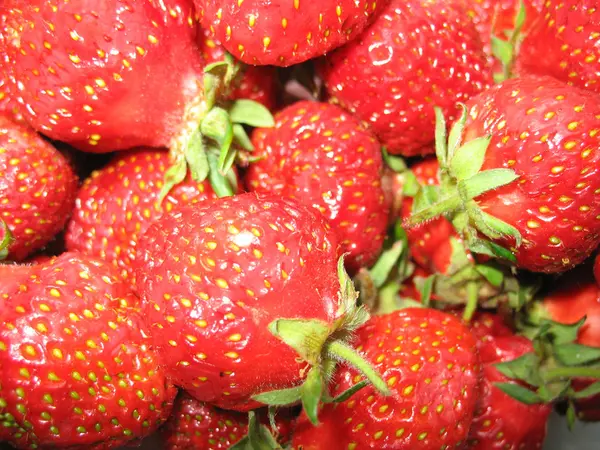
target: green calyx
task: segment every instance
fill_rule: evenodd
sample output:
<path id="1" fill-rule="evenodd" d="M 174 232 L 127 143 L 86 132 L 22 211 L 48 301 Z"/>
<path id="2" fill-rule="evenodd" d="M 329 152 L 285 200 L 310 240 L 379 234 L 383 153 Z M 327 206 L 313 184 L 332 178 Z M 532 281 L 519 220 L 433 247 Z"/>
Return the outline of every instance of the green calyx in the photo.
<path id="1" fill-rule="evenodd" d="M 0 260 L 4 260 L 8 257 L 10 245 L 14 242 L 14 238 L 9 228 L 5 221 L 0 220 L 0 225 L 2 229 L 1 235 L 2 239 L 0 242 Z"/>
<path id="2" fill-rule="evenodd" d="M 361 372 L 368 382 L 383 395 L 391 395 L 387 385 L 376 370 L 349 344 L 354 332 L 370 318 L 365 308 L 356 304 L 358 296 L 353 283 L 345 271 L 342 255 L 338 262 L 338 275 L 340 283 L 339 300 L 339 308 L 336 320 L 332 323 L 309 319 L 277 319 L 269 325 L 270 332 L 297 352 L 300 359 L 308 364 L 305 380 L 301 385 L 286 389 L 261 393 L 253 397 L 256 401 L 273 406 L 293 405 L 300 402 L 308 417 L 314 424 L 318 424 L 318 411 L 321 403 L 340 401 L 331 397 L 329 391 L 329 382 L 338 363 L 344 363 Z M 346 398 L 368 383 L 362 382 L 342 395 Z"/>
<path id="3" fill-rule="evenodd" d="M 518 12 L 515 18 L 513 29 L 507 30 L 503 30 L 505 35 L 506 39 L 501 39 L 494 35 L 491 36 L 491 47 L 493 56 L 502 64 L 502 72 L 498 73 L 494 73 L 494 82 L 499 83 L 512 77 L 516 54 L 522 38 L 521 32 L 526 19 L 526 9 L 524 1 L 521 0 Z M 494 24 L 491 29 L 494 30 Z"/>
<path id="4" fill-rule="evenodd" d="M 440 166 L 441 186 L 429 186 L 419 189 L 414 197 L 412 216 L 405 222 L 405 227 L 414 227 L 424 222 L 443 215 L 449 219 L 466 243 L 468 250 L 513 262 L 516 260 L 513 252 L 492 241 L 501 239 L 511 239 L 517 248 L 522 244 L 521 234 L 515 227 L 485 212 L 478 204 L 476 198 L 485 193 L 514 182 L 519 177 L 513 170 L 500 168 L 481 171 L 490 140 L 489 136 L 477 138 L 463 144 L 462 137 L 467 116 L 466 106 L 461 105 L 462 111 L 461 117 L 454 125 L 447 137 L 445 120 L 440 109 L 436 107 L 436 153 Z"/>
<path id="5" fill-rule="evenodd" d="M 573 380 L 577 378 L 595 379 L 600 380 L 600 348 L 584 346 L 576 342 L 579 331 L 585 322 L 584 318 L 575 324 L 566 325 L 548 320 L 541 321 L 533 338 L 534 351 L 526 354 L 512 361 L 497 364 L 496 368 L 503 374 L 511 379 L 520 381 L 525 384 L 505 383 L 498 383 L 496 386 L 512 397 L 526 404 L 547 403 L 553 403 L 559 400 L 567 400 L 571 406 L 574 399 L 586 398 L 600 393 L 600 381 L 596 381 L 583 390 L 576 392 L 572 385 Z"/>
<path id="6" fill-rule="evenodd" d="M 268 427 L 261 424 L 256 416 L 256 412 L 249 411 L 248 432 L 242 439 L 229 448 L 229 450 L 277 450 L 282 449 Z"/>
<path id="7" fill-rule="evenodd" d="M 179 139 L 172 149 L 174 163 L 166 173 L 159 199 L 161 203 L 171 190 L 185 179 L 189 170 L 191 176 L 194 181 L 201 182 L 208 179 L 216 194 L 220 197 L 233 195 L 237 189 L 237 178 L 232 168 L 237 160 L 248 161 L 252 159 L 244 154 L 254 149 L 245 127 L 274 127 L 274 119 L 270 112 L 260 103 L 246 99 L 241 99 L 231 102 L 227 100 L 232 86 L 239 72 L 239 66 L 229 54 L 224 61 L 211 64 L 205 67 L 203 105 L 200 112 L 192 120 L 192 129 Z"/>

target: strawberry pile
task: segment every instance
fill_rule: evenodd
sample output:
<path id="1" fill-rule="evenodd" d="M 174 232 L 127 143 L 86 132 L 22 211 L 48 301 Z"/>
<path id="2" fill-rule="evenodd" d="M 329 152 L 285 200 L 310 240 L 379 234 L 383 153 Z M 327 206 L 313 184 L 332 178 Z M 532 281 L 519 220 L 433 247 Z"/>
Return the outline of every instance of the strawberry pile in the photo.
<path id="1" fill-rule="evenodd" d="M 321 0 L 0 0 L 0 448 L 103 450 L 150 444 L 166 450 L 543 449 L 548 419 L 554 410 L 571 426 L 577 421 L 600 421 L 600 3 L 595 0 Z"/>

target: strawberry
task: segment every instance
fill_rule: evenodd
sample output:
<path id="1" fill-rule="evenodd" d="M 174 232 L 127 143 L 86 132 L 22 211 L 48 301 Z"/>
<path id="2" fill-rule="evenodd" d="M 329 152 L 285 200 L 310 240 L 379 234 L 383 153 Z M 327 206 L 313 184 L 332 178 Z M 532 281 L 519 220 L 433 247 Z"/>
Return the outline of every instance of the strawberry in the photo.
<path id="1" fill-rule="evenodd" d="M 392 397 L 386 398 L 376 395 L 370 387 L 360 390 L 351 399 L 333 406 L 335 413 L 332 419 L 340 429 L 337 448 L 376 449 L 421 449 L 460 448 L 464 445 L 473 417 L 477 397 L 479 373 L 474 337 L 459 319 L 440 311 L 424 308 L 407 308 L 386 315 L 374 316 L 357 333 L 359 347 L 381 372 L 392 392 Z M 355 383 L 357 375 L 354 370 L 343 367 L 336 376 L 337 389 L 343 391 Z"/>
<path id="2" fill-rule="evenodd" d="M 202 23 L 225 47 L 228 51 L 243 62 L 254 65 L 290 66 L 322 55 L 354 39 L 368 24 L 387 1 L 371 2 L 363 0 L 339 0 L 334 2 L 314 3 L 302 0 L 278 0 L 267 2 L 240 2 L 236 0 L 226 0 L 218 2 L 207 0 L 194 0 Z"/>
<path id="3" fill-rule="evenodd" d="M 241 69 L 243 75 L 235 79 L 233 83 L 231 95 L 231 99 L 249 99 L 260 103 L 270 110 L 276 109 L 277 101 L 277 74 L 274 68 L 270 67 L 263 67 L 244 65 Z M 221 61 L 225 58 L 225 50 L 220 42 L 210 37 L 210 33 L 206 30 L 198 30 L 199 46 L 206 63 L 213 63 Z"/>
<path id="4" fill-rule="evenodd" d="M 248 415 L 238 412 L 221 410 L 210 405 L 200 402 L 186 394 L 181 394 L 176 400 L 171 417 L 160 431 L 165 450 L 191 450 L 200 449 L 207 450 L 228 449 L 234 444 L 239 443 L 248 432 Z M 288 416 L 278 414 L 276 418 L 279 441 L 284 444 L 290 438 L 291 422 Z M 264 413 L 261 418 L 267 418 Z"/>
<path id="5" fill-rule="evenodd" d="M 94 172 L 86 179 L 77 196 L 73 217 L 69 223 L 65 239 L 67 249 L 101 258 L 120 270 L 121 275 L 135 285 L 132 266 L 138 239 L 156 218 L 177 206 L 217 197 L 208 182 L 194 182 L 189 175 L 167 195 L 162 203 L 158 202 L 164 177 L 170 163 L 168 152 L 163 150 L 140 149 L 118 154 L 109 164 Z"/>
<path id="6" fill-rule="evenodd" d="M 540 19 L 530 31 L 522 43 L 517 59 L 517 64 L 519 71 L 552 76 L 570 84 L 600 93 L 600 35 L 597 31 L 600 27 L 600 12 L 598 12 L 596 3 L 584 0 L 549 0 L 544 2 Z"/>
<path id="7" fill-rule="evenodd" d="M 335 418 L 336 410 L 328 405 L 323 410 L 320 415 L 320 421 L 322 422 L 315 426 L 310 420 L 307 415 L 303 413 L 297 420 L 295 425 L 291 447 L 291 450 L 322 450 L 339 448 L 340 442 L 340 437 L 344 431 Z"/>
<path id="8" fill-rule="evenodd" d="M 353 42 L 328 55 L 322 69 L 324 84 L 332 99 L 361 119 L 368 122 L 389 153 L 410 156 L 431 152 L 430 144 L 434 141 L 434 105 L 441 106 L 449 117 L 457 114 L 456 101 L 463 101 L 486 88 L 491 82 L 491 75 L 478 33 L 462 4 L 454 0 L 391 0 L 371 26 Z"/>
<path id="9" fill-rule="evenodd" d="M 275 196 L 249 193 L 186 206 L 162 216 L 151 225 L 139 242 L 134 266 L 145 318 L 155 332 L 154 344 L 164 358 L 165 369 L 174 382 L 199 400 L 227 409 L 247 411 L 263 404 L 282 403 L 277 390 L 297 387 L 306 381 L 310 387 L 292 400 L 302 400 L 314 419 L 319 398 L 326 393 L 324 379 L 331 371 L 332 358 L 351 359 L 381 391 L 386 392 L 385 384 L 347 343 L 352 330 L 367 319 L 366 310 L 354 306 L 357 295 L 343 270 L 343 259 L 336 265 L 336 243 L 334 234 L 319 213 L 294 201 Z M 290 401 L 289 391 L 284 397 Z"/>
<path id="10" fill-rule="evenodd" d="M 600 152 L 596 151 L 600 136 L 600 99 L 590 96 L 588 92 L 564 84 L 549 77 L 530 76 L 506 81 L 470 100 L 463 116 L 454 126 L 448 144 L 441 137 L 438 148 L 441 170 L 445 174 L 439 196 L 413 211 L 408 227 L 445 213 L 459 230 L 471 251 L 504 258 L 514 262 L 518 268 L 547 273 L 563 272 L 584 261 L 600 244 L 600 176 Z"/>
<path id="11" fill-rule="evenodd" d="M 0 268 L 0 413 L 4 425 L 0 430 L 0 440 L 8 441 L 18 448 L 106 449 L 119 447 L 130 440 L 148 435 L 164 421 L 170 412 L 175 390 L 167 381 L 148 337 L 148 330 L 135 310 L 138 300 L 110 267 L 101 261 L 69 252 L 44 264 L 27 266 L 5 265 Z"/>
<path id="12" fill-rule="evenodd" d="M 365 127 L 350 115 L 336 106 L 323 103 L 301 101 L 283 109 L 275 116 L 276 126 L 270 129 L 256 129 L 251 138 L 256 151 L 252 154 L 260 159 L 249 167 L 245 180 L 248 190 L 263 193 L 272 193 L 296 199 L 319 210 L 327 219 L 338 235 L 342 253 L 350 253 L 345 262 L 351 272 L 372 264 L 381 251 L 387 227 L 389 203 L 385 197 L 381 183 L 383 167 L 379 143 Z"/>
<path id="13" fill-rule="evenodd" d="M 496 449 L 508 450 L 529 449 L 527 450 L 541 449 L 546 435 L 546 424 L 553 407 L 547 403 L 524 404 L 511 397 L 499 388 L 495 383 L 516 383 L 500 372 L 495 365 L 502 362 L 512 361 L 534 350 L 530 340 L 522 336 L 515 335 L 503 322 L 500 316 L 482 312 L 476 316 L 470 325 L 473 333 L 478 339 L 478 347 L 482 369 L 481 398 L 469 434 L 469 449 L 491 450 Z"/>
<path id="14" fill-rule="evenodd" d="M 67 159 L 32 129 L 24 125 L 15 122 L 7 116 L 0 114 L 0 168 L 3 180 L 0 186 L 0 219 L 6 224 L 12 235 L 12 242 L 8 247 L 8 259 L 22 260 L 51 241 L 62 229 L 70 214 L 74 204 L 78 181 Z"/>

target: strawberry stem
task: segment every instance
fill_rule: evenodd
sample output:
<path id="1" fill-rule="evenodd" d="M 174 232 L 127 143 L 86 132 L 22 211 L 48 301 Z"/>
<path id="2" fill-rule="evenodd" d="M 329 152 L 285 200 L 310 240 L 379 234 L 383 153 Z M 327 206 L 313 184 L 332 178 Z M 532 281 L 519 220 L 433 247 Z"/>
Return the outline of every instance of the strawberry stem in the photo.
<path id="1" fill-rule="evenodd" d="M 362 373 L 366 377 L 376 390 L 385 396 L 392 395 L 386 383 L 372 366 L 359 354 L 351 347 L 342 341 L 334 340 L 326 343 L 324 347 L 325 354 L 331 358 L 339 361 L 347 363 Z"/>
<path id="2" fill-rule="evenodd" d="M 447 212 L 451 212 L 459 208 L 462 204 L 462 200 L 459 195 L 452 195 L 426 208 L 411 215 L 407 222 L 408 228 L 413 227 L 423 222 L 437 217 Z"/>
<path id="3" fill-rule="evenodd" d="M 593 367 L 558 367 L 546 370 L 543 376 L 546 381 L 550 381 L 565 378 L 593 378 L 600 379 L 600 368 L 597 366 Z"/>

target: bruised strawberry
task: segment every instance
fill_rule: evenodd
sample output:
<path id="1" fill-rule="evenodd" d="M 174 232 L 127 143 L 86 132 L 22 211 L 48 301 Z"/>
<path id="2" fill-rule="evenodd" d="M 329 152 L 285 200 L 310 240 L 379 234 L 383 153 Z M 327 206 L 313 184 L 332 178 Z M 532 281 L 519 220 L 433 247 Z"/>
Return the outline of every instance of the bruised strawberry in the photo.
<path id="1" fill-rule="evenodd" d="M 335 448 L 378 449 L 420 449 L 459 448 L 464 445 L 472 420 L 477 398 L 479 373 L 474 337 L 459 319 L 440 311 L 424 308 L 407 308 L 390 314 L 372 317 L 357 333 L 359 348 L 381 373 L 393 393 L 388 399 L 377 395 L 370 387 L 365 387 L 348 400 L 335 406 L 335 413 L 332 419 L 342 430 L 338 433 L 339 445 Z M 342 367 L 335 380 L 338 391 L 342 392 L 358 381 L 357 373 L 353 370 Z"/>
<path id="2" fill-rule="evenodd" d="M 231 96 L 232 99 L 249 99 L 260 103 L 270 110 L 276 109 L 277 101 L 277 74 L 274 68 L 270 67 L 262 67 L 247 65 L 241 67 L 242 75 L 233 81 Z M 210 33 L 206 30 L 199 30 L 198 35 L 200 49 L 204 58 L 207 63 L 212 63 L 222 61 L 225 56 L 225 50 L 220 42 L 210 37 Z"/>
<path id="3" fill-rule="evenodd" d="M 174 382 L 197 399 L 223 408 L 245 411 L 273 402 L 275 391 L 299 386 L 307 379 L 312 389 L 303 389 L 295 400 L 310 403 L 313 414 L 325 388 L 325 376 L 329 375 L 332 359 L 352 359 L 381 392 L 386 392 L 385 384 L 347 343 L 353 329 L 367 320 L 366 310 L 355 307 L 356 294 L 343 270 L 343 260 L 336 264 L 337 246 L 334 233 L 319 213 L 294 201 L 275 196 L 249 193 L 186 206 L 164 215 L 154 222 L 139 241 L 135 264 L 136 280 L 145 318 L 154 331 L 154 345 L 163 356 L 165 369 Z"/>
<path id="4" fill-rule="evenodd" d="M 600 27 L 600 13 L 595 2 L 576 0 L 549 0 L 544 2 L 540 18 L 527 35 L 520 48 L 517 61 L 519 71 L 543 75 L 550 75 L 567 83 L 600 93 L 600 35 L 598 31 Z"/>
<path id="5" fill-rule="evenodd" d="M 563 272 L 583 262 L 600 244 L 600 180 L 600 154 L 597 150 L 600 137 L 600 100 L 583 90 L 569 86 L 552 78 L 530 76 L 506 81 L 473 98 L 467 105 L 468 114 L 456 123 L 448 145 L 442 144 L 440 158 L 445 177 L 439 198 L 414 212 L 407 225 L 413 225 L 443 214 L 450 218 L 466 239 L 470 250 L 512 260 L 518 268 L 547 273 Z"/>
<path id="6" fill-rule="evenodd" d="M 148 337 L 148 330 L 135 310 L 138 300 L 110 267 L 100 261 L 69 252 L 44 264 L 26 266 L 4 265 L 0 269 L 0 415 L 3 425 L 0 429 L 0 439 L 22 449 L 39 448 L 99 449 L 115 448 L 137 438 L 141 438 L 153 432 L 169 415 L 175 390 L 167 381 Z"/>
<path id="7" fill-rule="evenodd" d="M 285 108 L 276 115 L 275 128 L 255 130 L 252 140 L 256 150 L 252 155 L 261 158 L 249 167 L 245 180 L 248 190 L 263 193 L 273 193 L 298 200 L 317 209 L 326 217 L 338 236 L 342 253 L 349 253 L 346 262 L 349 270 L 353 272 L 374 262 L 381 251 L 387 227 L 389 203 L 384 195 L 381 183 L 383 168 L 380 146 L 374 137 L 361 123 L 336 106 L 315 102 L 301 101 Z"/>
<path id="8" fill-rule="evenodd" d="M 176 401 L 170 418 L 161 431 L 161 435 L 165 450 L 226 450 L 244 438 L 248 431 L 248 415 L 240 412 L 221 410 L 210 405 L 200 402 L 186 394 L 180 394 Z M 276 415 L 277 423 L 277 434 L 281 443 L 286 443 L 290 439 L 291 423 L 289 416 Z"/>
<path id="9" fill-rule="evenodd" d="M 109 164 L 94 172 L 83 184 L 78 194 L 72 219 L 69 224 L 65 239 L 67 249 L 102 258 L 120 270 L 121 275 L 134 285 L 132 262 L 135 258 L 136 247 L 139 238 L 156 218 L 178 206 L 217 197 L 208 182 L 195 182 L 189 176 L 170 191 L 161 204 L 160 197 L 165 175 L 170 163 L 168 152 L 163 150 L 141 149 L 117 155 Z"/>
<path id="10" fill-rule="evenodd" d="M 322 55 L 354 39 L 369 23 L 387 1 L 369 2 L 365 0 L 344 0 L 317 2 L 302 0 L 277 0 L 266 2 L 227 0 L 217 2 L 210 0 L 194 0 L 199 13 L 201 22 L 225 47 L 228 51 L 243 62 L 254 65 L 290 66 Z"/>
<path id="11" fill-rule="evenodd" d="M 8 248 L 8 259 L 22 260 L 51 241 L 62 229 L 73 209 L 77 190 L 78 180 L 66 158 L 32 129 L 24 125 L 18 124 L 5 115 L 0 115 L 0 169 L 3 181 L 0 185 L 0 219 L 7 225 L 13 239 Z"/>
<path id="12" fill-rule="evenodd" d="M 491 82 L 491 75 L 478 33 L 463 4 L 453 0 L 391 0 L 371 26 L 353 42 L 328 55 L 322 69 L 324 84 L 332 99 L 361 119 L 368 122 L 381 142 L 390 153 L 411 156 L 431 152 L 434 139 L 434 105 L 442 107 L 448 116 L 457 114 L 456 101 L 463 101 L 486 88 Z"/>

